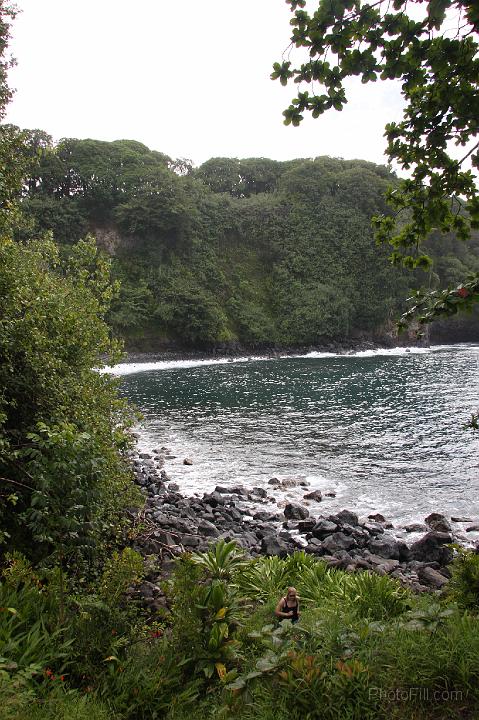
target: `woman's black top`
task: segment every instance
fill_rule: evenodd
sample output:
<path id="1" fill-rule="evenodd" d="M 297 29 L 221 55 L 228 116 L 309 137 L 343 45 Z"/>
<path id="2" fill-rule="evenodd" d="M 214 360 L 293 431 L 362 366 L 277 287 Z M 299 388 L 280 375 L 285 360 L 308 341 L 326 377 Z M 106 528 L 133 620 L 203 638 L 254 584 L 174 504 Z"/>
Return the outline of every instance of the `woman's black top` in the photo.
<path id="1" fill-rule="evenodd" d="M 294 622 L 299 620 L 298 612 L 298 604 L 297 602 L 294 606 L 292 605 L 288 605 L 288 602 L 286 597 L 284 598 L 283 599 L 282 612 L 285 613 L 293 612 L 293 614 L 291 618 L 280 618 L 280 620 L 286 619 L 290 619 Z"/>

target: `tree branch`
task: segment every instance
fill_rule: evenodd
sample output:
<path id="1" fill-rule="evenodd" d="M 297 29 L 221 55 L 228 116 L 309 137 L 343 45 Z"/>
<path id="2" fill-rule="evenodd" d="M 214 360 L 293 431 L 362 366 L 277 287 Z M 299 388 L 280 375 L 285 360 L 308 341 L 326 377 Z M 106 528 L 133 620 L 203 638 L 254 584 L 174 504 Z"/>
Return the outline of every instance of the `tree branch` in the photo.
<path id="1" fill-rule="evenodd" d="M 24 483 L 15 480 L 2 477 L 0 477 L 0 481 L 2 481 L 21 487 L 26 488 L 32 491 L 36 489 Z"/>

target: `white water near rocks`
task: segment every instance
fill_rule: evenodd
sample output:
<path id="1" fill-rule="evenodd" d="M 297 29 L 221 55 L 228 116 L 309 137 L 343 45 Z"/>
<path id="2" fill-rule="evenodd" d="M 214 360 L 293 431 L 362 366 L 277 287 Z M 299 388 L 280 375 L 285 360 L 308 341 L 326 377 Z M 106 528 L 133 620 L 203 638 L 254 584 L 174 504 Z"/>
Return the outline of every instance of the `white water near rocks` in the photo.
<path id="1" fill-rule="evenodd" d="M 335 492 L 336 497 L 308 503 L 311 514 L 329 514 L 346 507 L 364 515 L 380 511 L 397 526 L 420 521 L 432 511 L 479 520 L 479 436 L 462 427 L 479 405 L 479 345 L 460 345 L 369 351 L 340 355 L 316 353 L 295 357 L 168 361 L 124 364 L 110 370 L 121 378 L 121 391 L 140 408 L 145 418 L 138 429 L 140 450 L 168 447 L 165 469 L 184 495 L 212 491 L 216 485 L 265 487 L 272 498 L 269 506 L 273 510 L 291 501 L 307 504 L 302 495 L 315 489 Z M 276 488 L 267 483 L 270 478 L 304 480 L 310 487 Z M 478 539 L 477 533 L 467 533 L 468 540 Z M 192 458 L 192 466 L 182 464 L 185 458 Z"/>

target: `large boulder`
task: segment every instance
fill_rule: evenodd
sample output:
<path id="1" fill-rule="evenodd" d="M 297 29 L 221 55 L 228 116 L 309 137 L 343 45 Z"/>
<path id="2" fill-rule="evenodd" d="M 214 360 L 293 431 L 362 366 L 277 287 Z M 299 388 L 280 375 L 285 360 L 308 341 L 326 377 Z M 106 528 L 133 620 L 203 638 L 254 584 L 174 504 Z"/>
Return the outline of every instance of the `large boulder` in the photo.
<path id="1" fill-rule="evenodd" d="M 219 532 L 215 525 L 209 521 L 202 519 L 198 525 L 198 534 L 202 536 L 213 537 L 218 537 Z"/>
<path id="2" fill-rule="evenodd" d="M 309 515 L 309 511 L 305 508 L 299 505 L 294 504 L 290 503 L 285 506 L 284 510 L 284 514 L 287 519 L 302 520 L 306 519 Z"/>
<path id="3" fill-rule="evenodd" d="M 426 517 L 425 520 L 426 525 L 433 530 L 439 532 L 447 533 L 451 532 L 451 526 L 449 522 L 446 517 L 442 514 L 438 513 L 432 513 Z"/>
<path id="4" fill-rule="evenodd" d="M 327 536 L 322 542 L 322 549 L 325 554 L 334 555 L 341 551 L 347 551 L 357 546 L 352 537 L 348 536 L 341 532 L 336 532 L 335 534 Z"/>
<path id="5" fill-rule="evenodd" d="M 305 520 L 299 521 L 297 525 L 297 528 L 300 533 L 307 533 L 312 531 L 316 524 L 316 520 L 312 517 Z M 325 534 L 329 534 L 331 533 L 327 533 Z"/>
<path id="6" fill-rule="evenodd" d="M 311 492 L 304 495 L 303 498 L 307 500 L 312 500 L 317 502 L 321 502 L 322 500 L 322 494 L 320 490 L 315 490 Z"/>
<path id="7" fill-rule="evenodd" d="M 376 536 L 380 534 L 384 533 L 384 529 L 380 523 L 375 522 L 371 521 L 372 522 L 368 522 L 364 523 L 362 527 L 371 535 Z"/>
<path id="8" fill-rule="evenodd" d="M 312 534 L 315 538 L 322 539 L 334 533 L 338 530 L 338 526 L 334 523 L 328 520 L 324 519 L 320 519 L 311 530 Z"/>
<path id="9" fill-rule="evenodd" d="M 399 545 L 395 538 L 389 535 L 384 534 L 379 537 L 375 537 L 369 541 L 368 546 L 371 553 L 382 558 L 399 560 L 400 556 L 400 550 Z"/>
<path id="10" fill-rule="evenodd" d="M 332 522 L 336 522 L 339 524 L 345 524 L 355 526 L 359 524 L 359 519 L 357 514 L 351 511 L 345 509 L 332 516 L 328 517 Z"/>
<path id="11" fill-rule="evenodd" d="M 410 546 L 410 559 L 425 562 L 437 562 L 441 565 L 445 565 L 452 561 L 452 549 L 446 546 L 452 542 L 452 536 L 448 533 L 443 533 L 435 531 L 431 531 L 415 543 Z"/>
<path id="12" fill-rule="evenodd" d="M 263 537 L 261 541 L 261 552 L 266 555 L 273 556 L 286 557 L 289 552 L 289 548 L 285 541 L 280 538 L 276 535 L 271 534 Z"/>
<path id="13" fill-rule="evenodd" d="M 434 587 L 439 589 L 446 585 L 448 581 L 446 577 L 439 572 L 433 568 L 428 566 L 424 566 L 419 569 L 417 574 L 420 580 L 426 585 Z"/>
<path id="14" fill-rule="evenodd" d="M 212 507 L 216 507 L 219 505 L 224 505 L 226 501 L 220 492 L 215 491 L 211 493 L 204 493 L 203 497 L 203 501 Z"/>

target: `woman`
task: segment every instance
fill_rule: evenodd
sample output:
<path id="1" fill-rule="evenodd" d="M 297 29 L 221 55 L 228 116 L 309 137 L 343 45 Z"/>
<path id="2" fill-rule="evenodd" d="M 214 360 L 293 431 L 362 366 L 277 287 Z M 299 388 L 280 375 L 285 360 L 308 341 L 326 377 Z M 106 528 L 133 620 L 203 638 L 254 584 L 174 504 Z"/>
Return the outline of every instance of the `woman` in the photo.
<path id="1" fill-rule="evenodd" d="M 275 615 L 279 618 L 280 622 L 285 619 L 291 620 L 293 624 L 299 621 L 299 606 L 297 592 L 294 587 L 289 587 L 286 595 L 280 599 L 275 610 Z"/>

